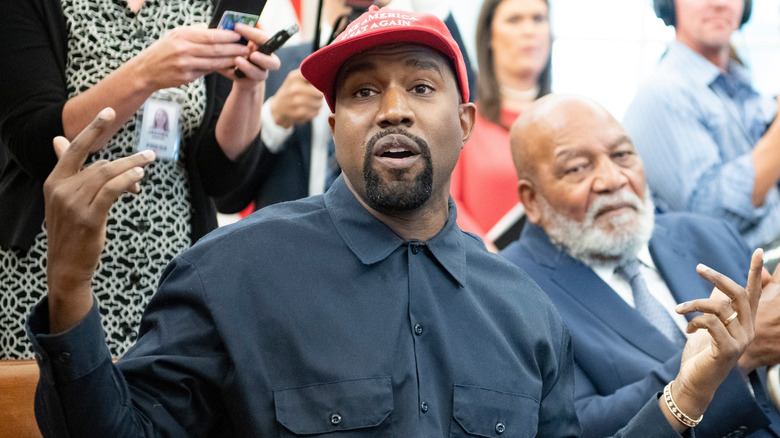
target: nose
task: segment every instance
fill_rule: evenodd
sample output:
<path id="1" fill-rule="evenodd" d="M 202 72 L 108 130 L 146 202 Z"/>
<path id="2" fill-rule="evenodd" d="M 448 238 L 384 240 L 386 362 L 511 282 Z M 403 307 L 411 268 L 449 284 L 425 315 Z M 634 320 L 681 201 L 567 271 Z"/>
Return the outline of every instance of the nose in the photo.
<path id="1" fill-rule="evenodd" d="M 598 193 L 613 193 L 623 188 L 628 184 L 629 180 L 621 167 L 609 159 L 604 159 L 599 162 L 594 176 L 593 185 L 593 190 Z"/>
<path id="2" fill-rule="evenodd" d="M 402 87 L 396 86 L 391 86 L 384 91 L 381 97 L 380 108 L 377 114 L 377 124 L 383 128 L 392 127 L 402 125 L 409 127 L 414 124 L 414 115 L 409 105 L 409 95 Z"/>

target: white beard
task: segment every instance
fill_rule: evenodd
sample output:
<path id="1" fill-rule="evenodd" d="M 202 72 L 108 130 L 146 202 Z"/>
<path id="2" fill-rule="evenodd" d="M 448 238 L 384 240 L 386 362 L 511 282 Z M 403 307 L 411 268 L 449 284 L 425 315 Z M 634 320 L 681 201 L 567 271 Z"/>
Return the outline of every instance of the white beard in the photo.
<path id="1" fill-rule="evenodd" d="M 597 266 L 601 264 L 621 264 L 635 257 L 643 247 L 647 245 L 652 235 L 654 224 L 654 205 L 647 189 L 644 203 L 637 195 L 627 190 L 622 190 L 614 194 L 598 197 L 589 208 L 582 222 L 574 221 L 553 209 L 543 196 L 539 196 L 538 201 L 546 222 L 545 229 L 552 243 L 573 257 L 590 266 Z M 605 225 L 597 226 L 595 216 L 604 207 L 618 202 L 631 204 L 636 208 L 636 212 L 630 211 L 611 217 Z"/>

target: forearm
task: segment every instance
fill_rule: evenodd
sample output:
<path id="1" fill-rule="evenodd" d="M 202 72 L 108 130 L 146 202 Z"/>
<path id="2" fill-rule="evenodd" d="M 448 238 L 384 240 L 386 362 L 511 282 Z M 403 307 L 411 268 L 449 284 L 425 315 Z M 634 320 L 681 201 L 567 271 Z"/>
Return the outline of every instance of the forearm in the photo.
<path id="1" fill-rule="evenodd" d="M 598 382 L 603 379 L 603 375 L 590 377 L 581 367 L 576 367 L 575 381 L 576 385 L 575 406 L 582 429 L 582 438 L 592 438 L 610 436 L 626 425 L 647 402 L 650 398 L 661 392 L 665 384 L 677 375 L 682 351 L 676 354 L 654 368 L 646 371 L 641 379 L 619 387 L 610 387 L 608 382 Z M 610 412 L 610 415 L 605 417 L 604 412 Z M 611 384 L 618 385 L 618 381 Z"/>
<path id="2" fill-rule="evenodd" d="M 150 424 L 142 425 L 142 417 L 136 415 L 123 377 L 113 364 L 105 342 L 96 301 L 82 322 L 67 332 L 60 334 L 50 334 L 45 325 L 47 304 L 45 299 L 34 310 L 29 320 L 28 328 L 34 348 L 38 355 L 41 374 L 36 393 L 37 405 L 36 415 L 39 427 L 45 436 L 67 437 L 114 436 L 139 436 L 144 434 L 140 429 L 145 426 L 147 434 L 151 432 Z"/>
<path id="3" fill-rule="evenodd" d="M 263 103 L 265 86 L 264 82 L 257 83 L 253 82 L 234 81 L 231 91 L 226 100 L 216 125 L 216 138 L 225 155 L 232 160 L 237 159 L 260 133 L 261 123 L 261 108 Z"/>
<path id="4" fill-rule="evenodd" d="M 688 437 L 692 435 L 689 429 L 684 432 L 676 430 L 665 416 L 664 412 L 665 406 L 661 406 L 654 398 L 650 398 L 639 411 L 624 428 L 615 433 L 614 438 L 628 438 L 639 437 L 643 438 L 672 437 Z"/>
<path id="5" fill-rule="evenodd" d="M 124 64 L 86 91 L 68 100 L 64 107 L 62 117 L 65 136 L 71 140 L 88 125 L 97 113 L 105 107 L 110 107 L 114 109 L 116 117 L 107 131 L 108 138 L 130 119 L 151 95 L 155 91 L 155 87 L 145 76 L 141 58 L 136 57 Z"/>
<path id="6" fill-rule="evenodd" d="M 753 162 L 755 171 L 752 197 L 753 205 L 757 207 L 762 206 L 769 190 L 776 186 L 780 177 L 780 124 L 774 122 L 755 146 L 752 152 Z"/>

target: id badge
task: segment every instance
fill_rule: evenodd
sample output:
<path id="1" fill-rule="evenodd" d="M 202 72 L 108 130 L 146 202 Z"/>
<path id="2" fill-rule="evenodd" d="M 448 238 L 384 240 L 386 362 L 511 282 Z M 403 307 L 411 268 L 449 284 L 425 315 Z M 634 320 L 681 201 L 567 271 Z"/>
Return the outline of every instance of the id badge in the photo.
<path id="1" fill-rule="evenodd" d="M 136 151 L 153 150 L 159 159 L 174 160 L 178 159 L 181 135 L 181 127 L 180 118 L 182 99 L 186 98 L 185 92 L 177 88 L 156 91 L 143 105 L 137 116 L 136 128 L 138 133 L 138 141 L 136 145 Z"/>

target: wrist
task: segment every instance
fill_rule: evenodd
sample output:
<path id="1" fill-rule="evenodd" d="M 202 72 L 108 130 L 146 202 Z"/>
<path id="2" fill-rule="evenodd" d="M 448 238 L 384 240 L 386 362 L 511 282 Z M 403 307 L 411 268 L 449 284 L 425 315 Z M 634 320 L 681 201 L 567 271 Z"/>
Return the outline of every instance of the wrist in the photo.
<path id="1" fill-rule="evenodd" d="M 142 52 L 118 68 L 114 73 L 126 72 L 129 79 L 128 83 L 133 91 L 132 94 L 139 93 L 146 95 L 150 95 L 162 87 L 157 85 L 153 76 L 149 74 L 152 69 L 146 67 L 145 52 Z"/>
<path id="2" fill-rule="evenodd" d="M 91 284 L 65 290 L 57 286 L 49 286 L 48 302 L 49 312 L 49 334 L 55 334 L 62 333 L 69 330 L 79 324 L 89 312 L 92 306 L 93 302 Z"/>
<path id="3" fill-rule="evenodd" d="M 673 380 L 666 385 L 662 398 L 664 404 L 669 413 L 671 413 L 677 423 L 687 428 L 692 428 L 698 425 L 702 421 L 704 412 L 710 401 L 703 401 L 689 394 L 683 389 L 678 390 L 673 384 L 675 381 Z"/>
<path id="4" fill-rule="evenodd" d="M 274 96 L 268 100 L 267 104 L 270 105 L 270 113 L 273 120 L 276 125 L 281 128 L 288 129 L 293 126 L 293 122 L 291 118 L 284 117 L 278 110 L 277 105 L 277 100 Z"/>
<path id="5" fill-rule="evenodd" d="M 739 359 L 737 365 L 742 375 L 746 376 L 757 368 L 762 365 L 746 351 Z"/>

